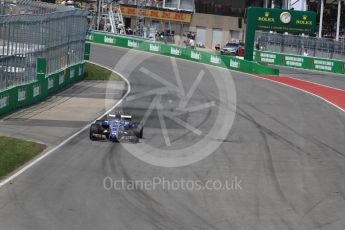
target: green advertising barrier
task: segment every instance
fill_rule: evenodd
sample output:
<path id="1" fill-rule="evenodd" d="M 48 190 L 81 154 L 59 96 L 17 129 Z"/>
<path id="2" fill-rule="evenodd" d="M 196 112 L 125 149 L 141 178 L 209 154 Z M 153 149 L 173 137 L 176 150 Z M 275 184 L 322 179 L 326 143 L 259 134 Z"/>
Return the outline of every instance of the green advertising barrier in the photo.
<path id="1" fill-rule="evenodd" d="M 319 71 L 323 71 L 342 74 L 345 74 L 345 61 L 330 59 L 310 57 L 298 55 L 294 55 L 278 53 L 273 52 L 261 51 L 256 50 L 254 53 L 254 61 L 261 62 L 269 64 L 284 66 L 295 68 L 299 68 Z"/>
<path id="2" fill-rule="evenodd" d="M 90 53 L 91 47 L 89 43 L 85 43 L 84 48 L 84 60 L 89 60 L 90 58 Z"/>
<path id="3" fill-rule="evenodd" d="M 92 32 L 87 35 L 87 40 L 90 42 L 115 46 L 143 51 L 167 56 L 174 57 L 201 63 L 220 67 L 239 71 L 249 73 L 271 75 L 279 75 L 279 70 L 271 68 L 266 66 L 262 66 L 258 63 L 244 60 L 229 56 L 214 54 L 209 52 L 199 51 L 188 48 L 182 48 L 182 47 L 164 44 L 136 38 L 125 37 L 103 33 L 96 32 Z"/>
<path id="4" fill-rule="evenodd" d="M 82 63 L 73 65 L 49 75 L 50 76 L 46 76 L 46 61 L 42 58 L 38 58 L 36 67 L 37 79 L 36 81 L 23 85 L 13 87 L 0 92 L 0 116 L 17 109 L 34 104 L 42 100 L 48 96 L 58 91 L 63 89 L 67 86 L 72 84 L 77 81 L 80 80 L 84 72 L 84 62 Z"/>

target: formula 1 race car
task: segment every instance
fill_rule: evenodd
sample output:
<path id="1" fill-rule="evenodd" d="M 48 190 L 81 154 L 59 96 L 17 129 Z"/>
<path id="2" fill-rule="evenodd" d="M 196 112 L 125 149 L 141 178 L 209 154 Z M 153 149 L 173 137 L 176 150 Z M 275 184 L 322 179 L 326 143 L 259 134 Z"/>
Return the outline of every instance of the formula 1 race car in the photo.
<path id="1" fill-rule="evenodd" d="M 114 142 L 118 142 L 122 141 L 126 142 L 137 143 L 139 142 L 139 138 L 143 138 L 143 127 L 140 123 L 132 122 L 132 115 L 125 115 L 119 113 L 115 114 L 109 114 L 106 120 L 98 120 L 93 124 L 91 125 L 90 130 L 90 140 L 109 140 Z"/>

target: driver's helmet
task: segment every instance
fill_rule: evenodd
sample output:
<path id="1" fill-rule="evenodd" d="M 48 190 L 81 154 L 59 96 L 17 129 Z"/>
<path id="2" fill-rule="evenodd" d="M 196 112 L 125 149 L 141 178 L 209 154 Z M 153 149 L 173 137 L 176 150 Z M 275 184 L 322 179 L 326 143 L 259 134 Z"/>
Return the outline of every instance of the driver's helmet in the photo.
<path id="1" fill-rule="evenodd" d="M 116 114 L 115 116 L 115 120 L 117 120 L 117 121 L 121 120 L 121 114 Z"/>

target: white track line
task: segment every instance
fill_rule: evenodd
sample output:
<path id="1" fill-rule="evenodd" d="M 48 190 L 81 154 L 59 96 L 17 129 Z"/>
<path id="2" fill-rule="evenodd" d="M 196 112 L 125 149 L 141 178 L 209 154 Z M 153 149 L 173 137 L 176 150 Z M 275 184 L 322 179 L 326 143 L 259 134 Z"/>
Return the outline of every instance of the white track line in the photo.
<path id="1" fill-rule="evenodd" d="M 345 110 L 332 102 L 331 102 L 324 98 L 318 95 L 307 91 L 288 84 L 277 81 L 270 79 L 254 75 L 252 75 L 259 79 L 261 79 L 269 81 L 283 85 L 303 92 L 316 97 L 319 98 L 324 101 L 330 104 L 339 109 L 343 112 L 345 112 Z M 323 86 L 322 84 L 321 86 Z"/>
<path id="2" fill-rule="evenodd" d="M 294 79 L 305 82 L 317 85 L 328 88 L 336 90 L 345 92 L 345 90 L 343 89 L 338 88 L 327 85 L 323 85 L 323 84 L 310 81 L 296 77 L 294 77 L 286 75 L 283 75 L 279 77 L 285 77 Z M 274 77 L 276 76 L 271 76 Z"/>
<path id="3" fill-rule="evenodd" d="M 88 124 L 78 131 L 71 136 L 66 139 L 59 144 L 40 156 L 29 163 L 13 174 L 6 178 L 2 181 L 0 183 L 0 188 L 8 183 L 17 177 L 36 164 L 60 148 L 75 137 L 90 127 L 91 124 L 100 119 L 104 116 L 106 115 L 114 109 L 121 104 L 125 97 L 129 94 L 131 90 L 131 86 L 129 81 L 121 74 L 109 68 L 94 62 L 88 61 L 89 63 L 97 65 L 109 70 L 119 75 L 127 84 L 127 91 L 125 95 L 111 108 L 103 114 L 93 121 Z"/>

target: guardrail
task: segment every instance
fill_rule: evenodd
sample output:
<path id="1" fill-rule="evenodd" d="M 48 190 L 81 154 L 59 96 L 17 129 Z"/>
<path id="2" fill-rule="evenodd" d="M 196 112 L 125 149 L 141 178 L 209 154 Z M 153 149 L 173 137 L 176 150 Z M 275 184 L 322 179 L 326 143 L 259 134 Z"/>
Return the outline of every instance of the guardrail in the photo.
<path id="1" fill-rule="evenodd" d="M 87 36 L 87 41 L 96 43 L 109 45 L 138 50 L 162 55 L 179 58 L 192 61 L 225 68 L 239 71 L 248 73 L 270 75 L 279 75 L 279 70 L 265 66 L 263 66 L 255 62 L 246 61 L 238 58 L 229 56 L 214 54 L 189 48 L 184 48 L 177 46 L 169 45 L 161 43 L 146 40 L 115 35 L 107 33 L 91 31 Z"/>
<path id="2" fill-rule="evenodd" d="M 36 80 L 30 83 L 23 85 L 15 86 L 4 91 L 0 92 L 0 116 L 12 111 L 38 102 L 44 99 L 49 95 L 53 94 L 62 89 L 80 80 L 84 72 L 84 63 L 76 64 L 60 70 L 56 72 L 46 76 L 46 60 L 43 58 L 39 58 L 37 61 L 36 76 Z"/>
<path id="3" fill-rule="evenodd" d="M 277 53 L 276 52 L 258 51 L 257 49 L 254 53 L 254 61 L 270 64 L 298 68 L 313 70 L 320 71 L 330 72 L 334 73 L 345 74 L 345 61 L 330 59 L 310 57 L 306 56 Z"/>

